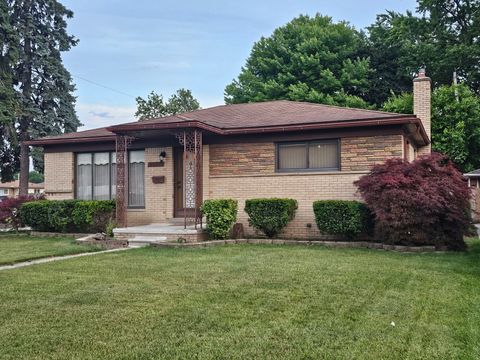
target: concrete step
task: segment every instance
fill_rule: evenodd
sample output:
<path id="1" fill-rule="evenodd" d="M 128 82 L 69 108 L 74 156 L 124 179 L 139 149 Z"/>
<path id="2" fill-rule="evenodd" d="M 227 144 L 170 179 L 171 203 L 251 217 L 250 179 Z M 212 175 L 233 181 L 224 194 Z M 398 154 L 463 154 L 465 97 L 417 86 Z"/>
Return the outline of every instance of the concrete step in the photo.
<path id="1" fill-rule="evenodd" d="M 126 240 L 132 244 L 146 244 L 161 241 L 176 241 L 181 238 L 188 242 L 202 241 L 206 239 L 206 234 L 204 230 L 198 227 L 195 230 L 194 226 L 188 226 L 186 229 L 181 225 L 166 223 L 159 224 L 152 224 L 148 225 L 114 229 L 114 235 L 117 240 Z"/>

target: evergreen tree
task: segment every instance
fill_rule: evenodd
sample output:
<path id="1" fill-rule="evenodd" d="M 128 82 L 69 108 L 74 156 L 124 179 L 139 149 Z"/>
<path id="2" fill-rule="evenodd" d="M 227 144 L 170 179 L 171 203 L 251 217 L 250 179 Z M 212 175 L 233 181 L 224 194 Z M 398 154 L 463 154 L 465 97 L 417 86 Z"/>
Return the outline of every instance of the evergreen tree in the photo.
<path id="1" fill-rule="evenodd" d="M 8 7 L 6 0 L 0 0 L 0 181 L 8 181 L 12 180 L 15 173 L 15 169 L 18 168 L 18 143 L 10 141 L 15 138 L 15 113 L 16 109 L 15 94 L 13 83 L 13 74 L 12 69 L 17 56 L 17 39 L 9 20 Z"/>
<path id="2" fill-rule="evenodd" d="M 55 0 L 7 0 L 10 24 L 18 38 L 18 57 L 11 69 L 13 76 L 13 84 L 17 90 L 18 104 L 18 110 L 15 120 L 15 132 L 10 139 L 10 143 L 20 142 L 20 195 L 27 194 L 30 151 L 29 147 L 21 142 L 39 137 L 75 131 L 80 124 L 74 110 L 75 98 L 72 93 L 75 89 L 70 75 L 62 63 L 61 53 L 70 49 L 77 44 L 77 40 L 66 32 L 67 24 L 66 20 L 72 17 L 74 13 Z M 41 162 L 37 155 L 34 159 L 34 164 L 38 169 Z"/>

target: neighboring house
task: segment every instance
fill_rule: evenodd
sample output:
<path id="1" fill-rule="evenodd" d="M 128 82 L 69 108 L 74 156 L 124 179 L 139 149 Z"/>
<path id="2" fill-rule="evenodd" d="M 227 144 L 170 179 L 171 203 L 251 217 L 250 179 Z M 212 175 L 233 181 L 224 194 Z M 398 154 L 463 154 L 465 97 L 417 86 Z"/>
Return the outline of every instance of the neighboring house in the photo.
<path id="1" fill-rule="evenodd" d="M 414 115 L 397 114 L 370 110 L 346 108 L 301 102 L 277 101 L 219 106 L 183 114 L 38 139 L 27 143 L 36 146 L 43 146 L 45 154 L 45 174 L 46 194 L 49 199 L 117 199 L 117 219 L 120 225 L 133 225 L 171 222 L 176 218 L 187 217 L 199 223 L 200 218 L 198 209 L 204 199 L 233 198 L 239 201 L 239 222 L 243 223 L 247 235 L 253 233 L 244 210 L 245 199 L 265 197 L 286 197 L 296 199 L 299 205 L 295 218 L 284 231 L 283 236 L 298 238 L 309 238 L 319 236 L 311 204 L 317 199 L 358 199 L 357 190 L 353 182 L 370 170 L 373 165 L 394 157 L 403 158 L 410 161 L 420 154 L 430 153 L 430 80 L 422 71 L 414 81 Z"/>
<path id="2" fill-rule="evenodd" d="M 19 194 L 19 181 L 15 180 L 10 182 L 0 183 L 0 199 L 11 197 L 17 197 Z M 44 183 L 29 183 L 28 188 L 28 194 L 33 195 L 38 195 L 44 193 Z"/>

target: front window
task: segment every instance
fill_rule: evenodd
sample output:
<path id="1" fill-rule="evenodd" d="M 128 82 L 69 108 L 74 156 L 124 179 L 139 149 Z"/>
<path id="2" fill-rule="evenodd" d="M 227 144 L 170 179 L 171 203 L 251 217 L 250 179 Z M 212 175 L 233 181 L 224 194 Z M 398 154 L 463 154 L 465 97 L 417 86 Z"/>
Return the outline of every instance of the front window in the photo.
<path id="1" fill-rule="evenodd" d="M 334 171 L 340 169 L 339 140 L 321 140 L 317 141 L 312 141 L 289 143 L 277 143 L 277 171 L 282 172 L 307 171 Z"/>
<path id="2" fill-rule="evenodd" d="M 105 200 L 114 199 L 116 195 L 116 156 L 115 152 L 100 152 L 96 153 L 80 153 L 76 155 L 76 198 L 83 200 Z M 129 174 L 129 206 L 134 207 L 144 207 L 145 202 L 144 197 L 144 176 L 145 172 L 144 167 L 144 150 L 129 151 L 129 164 L 128 168 Z"/>

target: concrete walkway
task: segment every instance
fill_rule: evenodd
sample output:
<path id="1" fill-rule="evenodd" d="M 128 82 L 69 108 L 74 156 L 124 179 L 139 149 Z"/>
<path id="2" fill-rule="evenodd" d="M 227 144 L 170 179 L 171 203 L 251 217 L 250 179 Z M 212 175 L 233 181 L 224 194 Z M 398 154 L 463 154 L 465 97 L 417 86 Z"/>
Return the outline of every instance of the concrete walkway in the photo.
<path id="1" fill-rule="evenodd" d="M 5 270 L 20 268 L 33 265 L 40 264 L 57 261 L 65 260 L 80 257 L 116 252 L 127 250 L 130 248 L 120 248 L 116 249 L 113 249 L 94 252 L 81 253 L 77 254 L 70 255 L 60 256 L 49 257 L 26 261 L 13 264 L 9 265 L 0 265 L 0 271 Z"/>

